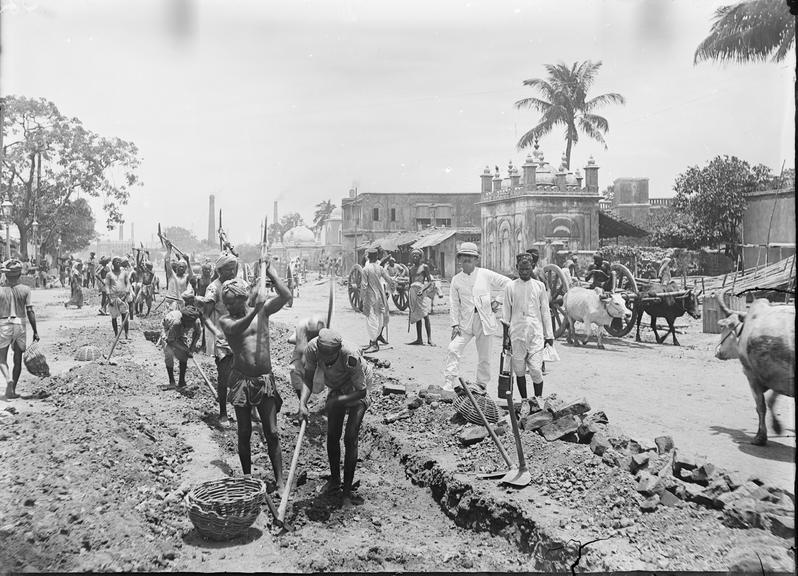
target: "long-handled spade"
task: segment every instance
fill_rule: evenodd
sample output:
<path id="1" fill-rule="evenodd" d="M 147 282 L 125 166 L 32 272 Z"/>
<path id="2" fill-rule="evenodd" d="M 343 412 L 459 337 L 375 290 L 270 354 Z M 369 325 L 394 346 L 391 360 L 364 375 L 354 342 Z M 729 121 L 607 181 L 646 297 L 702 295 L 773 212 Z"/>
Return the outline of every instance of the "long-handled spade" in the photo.
<path id="1" fill-rule="evenodd" d="M 493 479 L 502 478 L 517 471 L 517 468 L 514 468 L 508 454 L 491 427 L 480 407 L 476 402 L 472 392 L 464 381 L 460 377 L 460 382 L 468 397 L 471 403 L 475 409 L 499 451 L 507 466 L 507 471 L 497 471 L 478 475 L 479 478 L 488 479 Z"/>
<path id="2" fill-rule="evenodd" d="M 531 483 L 531 475 L 527 468 L 522 446 L 517 417 L 512 399 L 512 385 L 509 391 L 505 396 L 507 400 L 511 423 L 515 440 L 519 465 L 517 470 L 510 471 L 500 480 L 500 484 L 507 484 L 521 488 L 525 487 Z"/>
<path id="3" fill-rule="evenodd" d="M 123 314 L 122 318 L 122 322 L 118 329 L 117 334 L 110 350 L 107 356 L 104 360 L 99 363 L 106 364 L 115 365 L 116 363 L 111 361 L 112 355 L 117 345 L 123 331 L 125 327 L 125 324 L 128 320 L 128 314 Z"/>

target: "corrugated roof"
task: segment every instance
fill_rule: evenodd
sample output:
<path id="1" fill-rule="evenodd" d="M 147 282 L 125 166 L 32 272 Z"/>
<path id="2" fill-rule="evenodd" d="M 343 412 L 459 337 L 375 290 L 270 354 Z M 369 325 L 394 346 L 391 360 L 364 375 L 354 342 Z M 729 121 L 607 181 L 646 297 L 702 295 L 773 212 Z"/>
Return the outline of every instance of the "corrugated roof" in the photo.
<path id="1" fill-rule="evenodd" d="M 423 248 L 436 246 L 457 233 L 458 229 L 446 229 L 444 230 L 440 230 L 425 236 L 416 241 L 411 247 L 414 248 L 423 249 Z"/>

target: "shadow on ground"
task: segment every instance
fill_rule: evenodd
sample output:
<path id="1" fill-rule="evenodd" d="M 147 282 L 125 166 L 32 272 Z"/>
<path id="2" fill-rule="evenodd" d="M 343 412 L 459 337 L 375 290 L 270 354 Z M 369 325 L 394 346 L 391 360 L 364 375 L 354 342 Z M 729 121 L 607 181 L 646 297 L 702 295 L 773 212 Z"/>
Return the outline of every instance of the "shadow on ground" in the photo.
<path id="1" fill-rule="evenodd" d="M 729 436 L 741 452 L 759 458 L 781 462 L 795 462 L 795 448 L 791 446 L 783 444 L 774 440 L 777 436 L 769 436 L 767 446 L 759 446 L 751 444 L 753 437 L 742 430 L 720 426 L 709 426 L 714 435 L 724 434 Z"/>

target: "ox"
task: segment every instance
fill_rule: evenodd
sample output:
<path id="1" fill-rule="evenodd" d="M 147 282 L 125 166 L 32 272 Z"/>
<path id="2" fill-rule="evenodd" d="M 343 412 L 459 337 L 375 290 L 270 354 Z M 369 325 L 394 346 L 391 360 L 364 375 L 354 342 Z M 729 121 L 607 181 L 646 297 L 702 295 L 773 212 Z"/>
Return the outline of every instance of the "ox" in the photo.
<path id="1" fill-rule="evenodd" d="M 765 391 L 773 390 L 766 404 L 771 410 L 772 426 L 775 433 L 781 433 L 781 426 L 773 413 L 774 402 L 780 393 L 794 398 L 795 348 L 795 310 L 793 306 L 772 305 L 765 299 L 757 299 L 746 312 L 729 310 L 723 301 L 722 296 L 718 293 L 717 298 L 721 309 L 726 317 L 718 321 L 723 328 L 720 341 L 715 349 L 715 356 L 722 360 L 739 358 L 755 400 L 758 417 L 758 430 L 752 444 L 765 445 L 767 441 Z"/>
<path id="2" fill-rule="evenodd" d="M 697 320 L 701 318 L 697 295 L 690 289 L 685 295 L 673 297 L 666 296 L 656 300 L 646 300 L 646 294 L 642 294 L 637 298 L 636 317 L 636 333 L 635 340 L 640 343 L 640 325 L 644 313 L 648 314 L 651 319 L 651 327 L 654 333 L 656 342 L 661 345 L 670 333 L 673 337 L 673 345 L 678 346 L 674 325 L 675 319 L 682 316 L 686 313 Z M 661 338 L 657 331 L 657 317 L 664 317 L 668 325 L 668 329 Z M 664 288 L 657 290 L 662 285 L 654 285 L 648 294 L 664 292 Z"/>
<path id="3" fill-rule="evenodd" d="M 568 323 L 568 331 L 567 342 L 579 344 L 575 329 L 575 321 L 580 321 L 584 323 L 586 328 L 586 338 L 581 344 L 586 345 L 591 335 L 593 323 L 599 327 L 596 333 L 598 349 L 604 349 L 602 338 L 603 326 L 609 324 L 616 318 L 630 319 L 632 314 L 621 295 L 617 293 L 605 293 L 600 288 L 594 289 L 588 289 L 580 287 L 572 287 L 565 294 L 563 304 L 566 319 Z"/>

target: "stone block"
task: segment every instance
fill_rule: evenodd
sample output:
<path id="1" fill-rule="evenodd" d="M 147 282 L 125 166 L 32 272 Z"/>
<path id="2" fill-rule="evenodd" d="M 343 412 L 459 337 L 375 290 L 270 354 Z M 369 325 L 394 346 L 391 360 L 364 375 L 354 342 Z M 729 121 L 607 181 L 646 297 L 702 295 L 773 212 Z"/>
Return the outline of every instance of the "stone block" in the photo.
<path id="1" fill-rule="evenodd" d="M 607 438 L 604 433 L 598 433 L 593 435 L 592 440 L 591 438 L 590 448 L 593 453 L 599 456 L 603 456 L 611 447 Z"/>
<path id="2" fill-rule="evenodd" d="M 414 410 L 418 408 L 422 405 L 424 404 L 424 400 L 421 398 L 417 396 L 407 402 L 407 405 L 408 409 Z"/>
<path id="3" fill-rule="evenodd" d="M 724 518 L 724 524 L 733 528 L 754 528 L 758 526 L 759 522 L 759 515 L 756 509 L 756 501 L 748 497 L 744 497 L 736 500 L 728 504 L 724 510 L 723 514 Z"/>
<path id="4" fill-rule="evenodd" d="M 608 440 L 615 450 L 622 451 L 627 449 L 629 444 L 629 438 L 622 434 L 610 433 L 608 436 Z"/>
<path id="5" fill-rule="evenodd" d="M 631 439 L 628 446 L 631 453 L 637 453 L 653 451 L 656 451 L 657 449 L 653 442 L 646 439 Z"/>
<path id="6" fill-rule="evenodd" d="M 529 399 L 528 398 L 528 402 L 530 413 L 537 412 L 544 410 L 544 402 L 541 397 L 533 397 Z"/>
<path id="7" fill-rule="evenodd" d="M 640 506 L 641 511 L 646 512 L 654 512 L 660 503 L 660 496 L 655 494 L 650 496 L 643 501 Z"/>
<path id="8" fill-rule="evenodd" d="M 588 402 L 585 398 L 567 404 L 554 412 L 554 418 L 558 419 L 567 415 L 576 416 L 584 414 L 590 411 L 590 406 Z"/>
<path id="9" fill-rule="evenodd" d="M 647 496 L 655 494 L 660 494 L 665 491 L 665 486 L 661 479 L 644 471 L 641 472 L 637 487 L 637 491 Z"/>
<path id="10" fill-rule="evenodd" d="M 559 439 L 568 434 L 576 432 L 579 424 L 578 420 L 572 416 L 569 415 L 555 420 L 543 426 L 540 430 L 545 439 L 550 442 Z"/>
<path id="11" fill-rule="evenodd" d="M 695 458 L 681 450 L 674 450 L 672 465 L 674 476 L 678 476 L 678 472 L 681 470 L 686 470 L 690 471 L 698 467 L 698 465 Z"/>
<path id="12" fill-rule="evenodd" d="M 717 495 L 713 501 L 713 506 L 714 508 L 722 510 L 728 507 L 732 503 L 739 498 L 734 492 L 727 492 Z"/>
<path id="13" fill-rule="evenodd" d="M 539 411 L 524 417 L 520 422 L 520 427 L 525 430 L 532 431 L 537 430 L 550 423 L 553 421 L 553 417 L 551 413 L 546 411 Z"/>
<path id="14" fill-rule="evenodd" d="M 461 444 L 465 446 L 468 446 L 476 444 L 482 441 L 489 436 L 488 431 L 482 426 L 465 426 L 461 432 L 458 438 Z"/>
<path id="15" fill-rule="evenodd" d="M 695 483 L 699 484 L 706 487 L 715 474 L 715 466 L 710 463 L 705 463 L 692 470 L 691 473 L 690 480 Z"/>
<path id="16" fill-rule="evenodd" d="M 595 423 L 602 424 L 609 424 L 608 419 L 606 415 L 603 411 L 595 411 L 588 415 L 588 420 Z"/>
<path id="17" fill-rule="evenodd" d="M 602 461 L 609 466 L 615 467 L 619 466 L 620 460 L 620 456 L 614 449 L 608 448 L 602 453 Z M 592 450 L 592 443 L 591 448 Z"/>
<path id="18" fill-rule="evenodd" d="M 745 483 L 745 480 L 741 473 L 735 472 L 726 472 L 723 476 L 726 482 L 731 490 L 735 490 L 739 487 Z"/>
<path id="19" fill-rule="evenodd" d="M 562 408 L 567 404 L 562 400 L 557 397 L 555 393 L 546 398 L 544 402 L 543 409 L 552 413 L 553 414 Z"/>
<path id="20" fill-rule="evenodd" d="M 654 439 L 657 450 L 659 454 L 663 454 L 668 452 L 674 449 L 674 443 L 672 437 L 668 436 L 661 436 Z"/>
<path id="21" fill-rule="evenodd" d="M 793 540 L 795 537 L 795 521 L 794 516 L 779 515 L 771 514 L 766 514 L 760 519 L 764 528 L 779 537 Z"/>
<path id="22" fill-rule="evenodd" d="M 640 452 L 631 456 L 631 465 L 632 469 L 629 471 L 634 474 L 639 470 L 647 467 L 649 463 L 650 455 L 648 452 Z"/>
<path id="23" fill-rule="evenodd" d="M 566 434 L 560 438 L 563 441 L 573 443 L 579 443 L 579 437 L 577 433 L 575 432 L 571 432 L 567 434 Z"/>
<path id="24" fill-rule="evenodd" d="M 715 497 L 704 488 L 695 484 L 685 484 L 686 494 L 686 499 L 697 504 L 708 507 L 713 507 Z"/>
<path id="25" fill-rule="evenodd" d="M 407 393 L 406 386 L 397 382 L 388 381 L 384 383 L 382 387 L 382 391 L 383 395 L 397 394 L 404 395 Z"/>
<path id="26" fill-rule="evenodd" d="M 442 390 L 440 394 L 440 401 L 444 403 L 450 404 L 454 403 L 455 399 L 457 398 L 457 394 L 453 391 Z"/>
<path id="27" fill-rule="evenodd" d="M 681 505 L 681 500 L 675 495 L 671 491 L 666 490 L 659 496 L 661 504 L 668 507 L 676 507 Z"/>
<path id="28" fill-rule="evenodd" d="M 437 393 L 426 392 L 428 393 L 425 396 L 425 401 L 427 404 L 431 404 L 433 402 L 440 402 L 441 400 L 441 395 Z"/>

